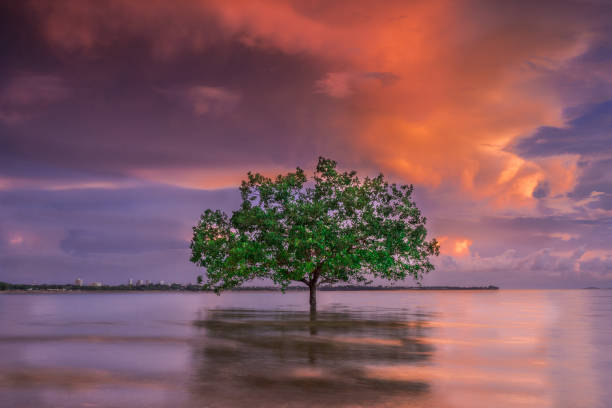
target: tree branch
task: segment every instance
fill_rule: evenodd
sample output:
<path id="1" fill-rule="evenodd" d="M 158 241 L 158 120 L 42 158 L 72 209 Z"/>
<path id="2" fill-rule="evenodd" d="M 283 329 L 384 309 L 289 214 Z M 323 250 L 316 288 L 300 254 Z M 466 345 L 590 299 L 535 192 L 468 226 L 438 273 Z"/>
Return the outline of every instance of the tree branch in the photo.
<path id="1" fill-rule="evenodd" d="M 311 282 L 312 283 L 316 284 L 320 275 L 321 270 L 323 265 L 323 262 L 319 262 L 321 263 L 318 263 L 313 272 Z"/>
<path id="2" fill-rule="evenodd" d="M 333 284 L 338 282 L 339 281 L 338 279 L 330 278 L 325 278 L 320 281 L 319 284 Z"/>

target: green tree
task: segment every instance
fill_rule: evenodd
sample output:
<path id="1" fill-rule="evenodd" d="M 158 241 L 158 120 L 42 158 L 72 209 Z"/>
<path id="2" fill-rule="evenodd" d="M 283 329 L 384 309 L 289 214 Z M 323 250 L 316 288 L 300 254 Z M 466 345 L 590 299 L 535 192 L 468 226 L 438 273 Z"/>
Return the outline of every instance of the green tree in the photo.
<path id="1" fill-rule="evenodd" d="M 434 239 L 427 241 L 426 220 L 411 198 L 413 186 L 389 184 L 381 174 L 374 178 L 359 178 L 355 172 L 338 172 L 335 161 L 320 157 L 312 180 L 308 180 L 302 169 L 272 179 L 250 172 L 240 188 L 242 204 L 230 217 L 219 210 L 206 210 L 193 230 L 191 262 L 206 268 L 205 286 L 219 293 L 225 289 L 237 287 L 247 281 L 259 278 L 270 279 L 284 290 L 292 281 L 301 282 L 310 288 L 310 311 L 316 311 L 316 290 L 319 285 L 341 282 L 369 283 L 373 277 L 396 281 L 411 277 L 419 281 L 423 275 L 434 268 L 428 257 L 439 254 L 439 243 Z"/>

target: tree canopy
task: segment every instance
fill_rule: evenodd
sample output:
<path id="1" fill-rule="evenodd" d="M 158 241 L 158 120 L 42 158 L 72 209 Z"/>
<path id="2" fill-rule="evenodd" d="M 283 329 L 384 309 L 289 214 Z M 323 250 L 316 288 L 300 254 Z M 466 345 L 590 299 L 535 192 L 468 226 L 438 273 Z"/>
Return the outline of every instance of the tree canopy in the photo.
<path id="1" fill-rule="evenodd" d="M 247 281 L 258 278 L 269 279 L 284 289 L 294 281 L 305 283 L 311 290 L 311 308 L 316 309 L 316 287 L 321 284 L 348 283 L 368 283 L 375 277 L 395 281 L 411 277 L 417 280 L 434 268 L 429 257 L 440 253 L 437 239 L 427 240 L 426 221 L 412 199 L 413 186 L 390 184 L 382 176 L 359 178 L 355 171 L 339 172 L 335 161 L 321 157 L 311 180 L 307 178 L 303 170 L 298 167 L 295 172 L 271 178 L 249 172 L 247 180 L 243 181 L 240 188 L 242 204 L 230 217 L 220 210 L 206 210 L 193 230 L 191 262 L 206 268 L 205 285 L 217 292 L 239 286 Z"/>

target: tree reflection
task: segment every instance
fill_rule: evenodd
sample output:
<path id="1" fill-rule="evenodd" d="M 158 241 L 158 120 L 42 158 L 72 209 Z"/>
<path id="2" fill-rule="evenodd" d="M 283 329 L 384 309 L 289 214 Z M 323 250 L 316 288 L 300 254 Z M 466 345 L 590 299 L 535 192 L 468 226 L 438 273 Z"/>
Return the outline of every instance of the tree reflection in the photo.
<path id="1" fill-rule="evenodd" d="M 433 351 L 432 347 L 423 341 L 427 331 L 428 315 L 398 311 L 393 313 L 353 312 L 335 310 L 313 314 L 299 312 L 234 309 L 209 310 L 205 317 L 194 322 L 195 326 L 202 329 L 202 341 L 194 348 L 195 374 L 193 382 L 194 398 L 207 406 L 366 406 L 393 398 L 414 398 L 428 392 L 427 382 L 377 378 L 369 373 L 368 367 L 384 365 L 427 364 Z"/>

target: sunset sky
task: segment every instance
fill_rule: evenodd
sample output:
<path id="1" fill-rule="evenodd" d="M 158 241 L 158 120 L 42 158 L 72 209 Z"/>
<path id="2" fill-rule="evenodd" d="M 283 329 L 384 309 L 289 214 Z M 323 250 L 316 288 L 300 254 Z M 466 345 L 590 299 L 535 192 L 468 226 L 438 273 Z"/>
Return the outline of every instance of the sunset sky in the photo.
<path id="1" fill-rule="evenodd" d="M 234 209 L 240 201 L 237 186 L 249 169 L 271 175 L 301 167 L 311 172 L 319 155 L 336 159 L 342 169 L 356 169 L 362 175 L 384 174 L 393 181 L 415 184 L 416 200 L 428 218 L 430 235 L 442 241 L 442 254 L 435 262 L 438 268 L 423 281 L 428 285 L 487 284 L 521 288 L 612 287 L 612 3 L 606 0 L 500 1 L 423 0 L 411 1 L 210 1 L 52 0 L 1 2 L 0 16 L 0 281 L 71 283 L 76 277 L 108 283 L 126 282 L 128 278 L 190 282 L 201 272 L 188 261 L 191 228 L 205 208 Z"/>

